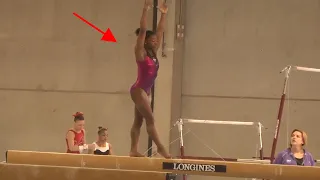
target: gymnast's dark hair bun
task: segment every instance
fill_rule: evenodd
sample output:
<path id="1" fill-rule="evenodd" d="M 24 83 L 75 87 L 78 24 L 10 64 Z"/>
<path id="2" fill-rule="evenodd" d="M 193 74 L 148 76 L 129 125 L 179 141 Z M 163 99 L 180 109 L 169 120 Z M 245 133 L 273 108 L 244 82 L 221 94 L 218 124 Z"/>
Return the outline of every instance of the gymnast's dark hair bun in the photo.
<path id="1" fill-rule="evenodd" d="M 149 30 L 147 30 L 146 33 L 146 37 L 144 38 L 148 39 L 150 36 L 155 34 L 153 31 Z M 140 32 L 141 29 L 139 28 L 137 28 L 135 32 L 136 35 L 138 36 Z"/>
<path id="2" fill-rule="evenodd" d="M 135 33 L 138 37 L 140 30 L 140 28 L 138 28 L 135 30 Z"/>
<path id="3" fill-rule="evenodd" d="M 82 112 L 75 112 L 77 113 L 73 114 L 74 118 L 74 121 L 80 120 L 84 120 L 84 113 Z"/>
<path id="4" fill-rule="evenodd" d="M 107 131 L 109 129 L 101 126 L 99 126 L 98 129 L 98 133 L 99 135 L 105 131 Z"/>

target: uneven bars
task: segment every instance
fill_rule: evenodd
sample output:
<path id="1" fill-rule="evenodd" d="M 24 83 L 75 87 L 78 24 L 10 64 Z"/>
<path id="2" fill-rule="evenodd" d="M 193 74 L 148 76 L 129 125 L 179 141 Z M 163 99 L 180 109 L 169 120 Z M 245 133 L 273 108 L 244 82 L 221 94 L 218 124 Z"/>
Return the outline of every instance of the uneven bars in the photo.
<path id="1" fill-rule="evenodd" d="M 320 69 L 314 68 L 305 67 L 297 66 L 292 66 L 296 69 L 295 70 L 303 71 L 314 72 L 320 72 Z"/>
<path id="2" fill-rule="evenodd" d="M 257 124 L 254 122 L 249 122 L 233 121 L 228 121 L 212 120 L 208 120 L 192 119 L 180 119 L 184 122 L 189 123 L 195 123 L 208 124 L 212 124 L 229 125 L 244 125 L 251 126 Z"/>
<path id="3" fill-rule="evenodd" d="M 262 128 L 263 126 L 259 121 L 258 126 L 258 130 L 259 142 L 259 146 L 260 160 L 263 160 L 264 159 L 263 150 L 263 145 L 262 132 Z"/>
<path id="4" fill-rule="evenodd" d="M 216 157 L 205 157 L 189 156 L 184 156 L 184 159 L 201 160 L 219 161 L 241 162 L 255 163 L 256 162 L 264 164 L 270 164 L 270 161 L 268 160 L 252 159 L 246 159 L 232 158 Z M 181 156 L 176 157 L 179 158 L 181 158 Z"/>
<path id="5" fill-rule="evenodd" d="M 258 128 L 259 144 L 259 148 L 260 160 L 263 160 L 264 155 L 263 154 L 262 129 L 263 125 L 259 122 L 250 122 L 232 121 L 226 121 L 208 120 L 191 119 L 187 119 L 181 118 L 174 124 L 178 126 L 179 135 L 180 137 L 180 156 L 183 160 L 185 156 L 184 148 L 183 129 L 183 124 L 184 122 L 191 123 L 211 124 L 228 125 L 245 125 L 247 126 L 258 125 L 257 130 Z M 183 180 L 185 180 L 185 176 L 183 176 Z"/>
<path id="6" fill-rule="evenodd" d="M 174 124 L 178 126 L 179 135 L 180 143 L 180 153 L 181 159 L 184 159 L 185 154 L 184 147 L 183 131 L 183 121 L 181 118 Z M 182 179 L 185 180 L 186 180 L 186 174 L 181 175 L 183 176 Z"/>

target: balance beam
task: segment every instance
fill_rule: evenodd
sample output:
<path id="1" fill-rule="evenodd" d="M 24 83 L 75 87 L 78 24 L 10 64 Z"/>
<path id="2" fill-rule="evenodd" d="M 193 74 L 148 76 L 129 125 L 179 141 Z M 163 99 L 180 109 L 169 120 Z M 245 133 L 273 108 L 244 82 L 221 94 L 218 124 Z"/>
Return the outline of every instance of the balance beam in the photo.
<path id="1" fill-rule="evenodd" d="M 101 156 L 85 154 L 78 154 L 56 153 L 45 152 L 23 151 L 9 150 L 7 153 L 7 163 L 25 164 L 46 165 L 81 167 L 116 169 L 121 169 L 141 171 L 155 171 L 180 174 L 200 175 L 207 176 L 235 177 L 244 178 L 254 178 L 265 179 L 282 180 L 286 179 L 295 180 L 299 180 L 303 179 L 308 180 L 320 180 L 320 167 L 294 166 L 286 165 L 264 164 L 245 163 L 237 162 L 203 160 L 173 159 L 164 159 L 160 158 L 138 157 L 116 156 Z"/>
<path id="2" fill-rule="evenodd" d="M 166 173 L 154 172 L 141 171 L 123 170 L 117 170 L 89 168 L 70 167 L 56 166 L 32 165 L 12 164 L 0 163 L 0 179 L 3 180 L 49 180 L 100 180 L 104 179 L 113 180 L 125 180 L 129 179 L 148 180 L 166 180 Z"/>

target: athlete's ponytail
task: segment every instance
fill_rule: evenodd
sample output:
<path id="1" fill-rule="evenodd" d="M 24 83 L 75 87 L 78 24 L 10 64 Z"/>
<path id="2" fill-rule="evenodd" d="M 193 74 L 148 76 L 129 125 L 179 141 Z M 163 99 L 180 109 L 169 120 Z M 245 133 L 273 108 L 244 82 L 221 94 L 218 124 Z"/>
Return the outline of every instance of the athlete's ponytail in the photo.
<path id="1" fill-rule="evenodd" d="M 135 31 L 136 36 L 138 36 L 140 31 L 140 28 L 137 28 Z"/>

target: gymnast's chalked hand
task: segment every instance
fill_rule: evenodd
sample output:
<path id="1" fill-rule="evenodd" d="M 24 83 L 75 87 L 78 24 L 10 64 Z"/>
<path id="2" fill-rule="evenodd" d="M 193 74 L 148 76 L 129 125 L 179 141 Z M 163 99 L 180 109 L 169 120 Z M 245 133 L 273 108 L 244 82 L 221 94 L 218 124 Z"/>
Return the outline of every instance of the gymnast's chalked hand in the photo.
<path id="1" fill-rule="evenodd" d="M 166 14 L 168 10 L 168 8 L 165 2 L 164 0 L 160 6 L 158 6 L 159 11 L 163 14 Z"/>
<path id="2" fill-rule="evenodd" d="M 144 8 L 147 10 L 150 10 L 148 9 L 152 8 L 153 4 L 152 6 L 152 0 L 145 0 Z"/>

